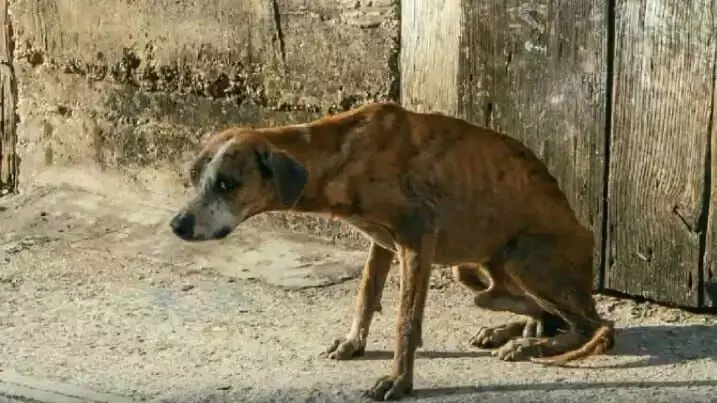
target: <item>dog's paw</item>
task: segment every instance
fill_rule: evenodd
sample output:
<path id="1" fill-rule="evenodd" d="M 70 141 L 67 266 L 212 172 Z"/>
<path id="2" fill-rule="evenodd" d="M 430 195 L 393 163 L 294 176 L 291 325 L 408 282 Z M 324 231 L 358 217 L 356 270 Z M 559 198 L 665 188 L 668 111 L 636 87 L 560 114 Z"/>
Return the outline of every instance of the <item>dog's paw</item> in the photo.
<path id="1" fill-rule="evenodd" d="M 358 340 L 353 338 L 341 337 L 333 340 L 326 350 L 321 353 L 321 357 L 337 360 L 346 360 L 361 356 L 365 353 L 365 345 Z"/>
<path id="2" fill-rule="evenodd" d="M 380 378 L 375 382 L 374 386 L 362 394 L 363 397 L 374 401 L 379 401 L 398 400 L 411 393 L 412 391 L 412 384 L 404 377 L 399 377 L 385 376 Z"/>
<path id="3" fill-rule="evenodd" d="M 474 347 L 484 349 L 494 349 L 502 346 L 508 342 L 513 337 L 515 337 L 515 332 L 508 328 L 507 326 L 503 325 L 504 326 L 486 327 L 481 327 L 469 341 L 469 344 Z"/>
<path id="4" fill-rule="evenodd" d="M 544 356 L 543 355 L 542 346 L 545 340 L 538 338 L 517 338 L 509 341 L 504 345 L 492 353 L 492 355 L 497 357 L 501 360 L 506 361 L 521 361 Z"/>

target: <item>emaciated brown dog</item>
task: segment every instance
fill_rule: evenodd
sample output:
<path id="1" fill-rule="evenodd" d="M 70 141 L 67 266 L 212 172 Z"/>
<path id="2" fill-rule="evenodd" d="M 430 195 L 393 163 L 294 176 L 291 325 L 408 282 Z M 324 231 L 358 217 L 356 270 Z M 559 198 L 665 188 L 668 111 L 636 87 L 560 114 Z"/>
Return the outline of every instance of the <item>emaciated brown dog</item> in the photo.
<path id="1" fill-rule="evenodd" d="M 594 235 L 579 222 L 563 192 L 542 162 L 524 145 L 509 136 L 472 125 L 466 121 L 436 113 L 413 113 L 394 103 L 375 103 L 300 125 L 261 129 L 231 128 L 210 138 L 192 165 L 190 177 L 198 193 L 170 222 L 174 233 L 187 242 L 225 238 L 242 221 L 262 212 L 282 210 L 326 214 L 343 219 L 372 239 L 356 300 L 353 323 L 347 335 L 332 342 L 325 354 L 339 361 L 363 354 L 373 313 L 381 310 L 381 296 L 394 254 L 400 259 L 400 301 L 392 370 L 364 394 L 374 400 L 396 399 L 412 391 L 415 350 L 422 345 L 422 322 L 432 264 L 452 265 L 456 278 L 473 292 L 475 304 L 486 309 L 507 311 L 527 316 L 527 320 L 480 329 L 470 342 L 476 347 L 497 349 L 493 353 L 503 360 L 530 359 L 547 363 L 561 363 L 610 350 L 613 344 L 614 324 L 599 317 L 592 297 Z"/>

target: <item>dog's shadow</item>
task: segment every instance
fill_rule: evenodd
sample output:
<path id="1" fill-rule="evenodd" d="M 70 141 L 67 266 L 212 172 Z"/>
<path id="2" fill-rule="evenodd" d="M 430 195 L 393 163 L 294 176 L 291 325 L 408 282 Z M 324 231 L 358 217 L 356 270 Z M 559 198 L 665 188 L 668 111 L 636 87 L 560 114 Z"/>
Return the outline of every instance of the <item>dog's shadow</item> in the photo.
<path id="1" fill-rule="evenodd" d="M 615 348 L 607 354 L 617 356 L 627 356 L 640 357 L 640 359 L 624 363 L 591 366 L 591 368 L 632 368 L 678 364 L 694 360 L 703 359 L 717 360 L 717 325 L 707 325 L 691 324 L 680 326 L 663 325 L 651 326 L 644 326 L 616 329 Z"/>
<path id="2" fill-rule="evenodd" d="M 607 355 L 622 357 L 634 357 L 638 359 L 615 364 L 597 365 L 591 364 L 585 367 L 596 369 L 601 368 L 634 368 L 677 364 L 698 359 L 708 359 L 717 360 L 717 326 L 702 325 L 662 326 L 645 326 L 616 329 L 615 346 Z M 457 358 L 484 357 L 491 355 L 489 350 L 472 349 L 465 351 L 446 351 L 424 350 L 419 349 L 416 353 L 416 359 Z M 393 352 L 382 350 L 367 350 L 362 357 L 356 357 L 357 360 L 389 360 L 393 358 Z"/>
<path id="3" fill-rule="evenodd" d="M 484 350 L 478 350 L 478 349 L 466 351 L 446 351 L 424 350 L 420 349 L 416 351 L 416 359 L 430 359 L 453 358 L 468 358 L 490 356 L 490 351 Z M 384 350 L 368 350 L 363 355 L 353 359 L 356 360 L 389 360 L 393 358 L 393 352 Z"/>
<path id="4" fill-rule="evenodd" d="M 614 364 L 578 364 L 575 366 L 594 370 L 635 368 L 679 364 L 700 359 L 717 360 L 717 326 L 701 325 L 667 326 L 646 326 L 616 329 L 615 346 L 607 355 L 619 357 L 634 357 L 638 359 Z M 565 389 L 578 390 L 593 390 L 621 388 L 688 387 L 717 387 L 717 380 L 690 380 L 692 381 L 628 382 L 587 383 L 583 382 L 572 383 L 566 382 L 538 384 L 498 385 L 484 387 L 467 386 L 416 390 L 416 397 L 425 398 L 445 397 L 478 393 L 502 393 L 536 391 L 549 391 Z M 418 350 L 415 358 L 483 357 L 491 354 L 483 349 L 463 352 L 443 352 Z M 366 359 L 392 359 L 392 353 L 388 351 L 366 351 Z"/>

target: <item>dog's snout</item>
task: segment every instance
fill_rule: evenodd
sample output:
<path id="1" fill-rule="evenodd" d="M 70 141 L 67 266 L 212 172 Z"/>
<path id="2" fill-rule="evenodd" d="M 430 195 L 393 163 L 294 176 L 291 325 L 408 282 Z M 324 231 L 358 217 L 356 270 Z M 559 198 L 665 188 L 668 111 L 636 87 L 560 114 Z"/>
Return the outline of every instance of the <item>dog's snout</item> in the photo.
<path id="1" fill-rule="evenodd" d="M 194 230 L 195 222 L 195 218 L 193 214 L 181 213 L 183 214 L 178 214 L 171 220 L 170 225 L 174 234 L 181 238 L 186 239 L 192 236 Z"/>

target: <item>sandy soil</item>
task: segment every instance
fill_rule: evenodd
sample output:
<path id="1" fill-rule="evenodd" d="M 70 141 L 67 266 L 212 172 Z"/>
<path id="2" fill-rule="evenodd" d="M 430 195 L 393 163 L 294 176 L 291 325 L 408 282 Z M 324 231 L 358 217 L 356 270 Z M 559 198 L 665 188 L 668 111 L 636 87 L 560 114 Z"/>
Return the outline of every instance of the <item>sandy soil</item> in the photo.
<path id="1" fill-rule="evenodd" d="M 364 252 L 338 249 L 308 237 L 275 233 L 250 224 L 220 243 L 197 245 L 182 244 L 167 232 L 172 205 L 158 205 L 131 194 L 109 197 L 65 186 L 28 188 L 22 195 L 0 198 L 0 369 L 56 380 L 144 400 L 175 402 L 253 401 L 357 401 L 361 391 L 389 370 L 394 327 L 397 284 L 394 270 L 384 297 L 384 312 L 374 320 L 366 357 L 337 363 L 317 356 L 333 338 L 348 331 L 354 293 Z M 510 320 L 510 315 L 490 313 L 473 308 L 468 293 L 453 282 L 445 271 L 435 270 L 424 324 L 424 347 L 418 352 L 414 398 L 427 401 L 630 401 L 717 401 L 717 318 L 626 300 L 598 296 L 600 311 L 618 324 L 617 348 L 612 354 L 588 359 L 577 368 L 545 368 L 537 364 L 503 362 L 466 344 L 478 326 Z"/>

